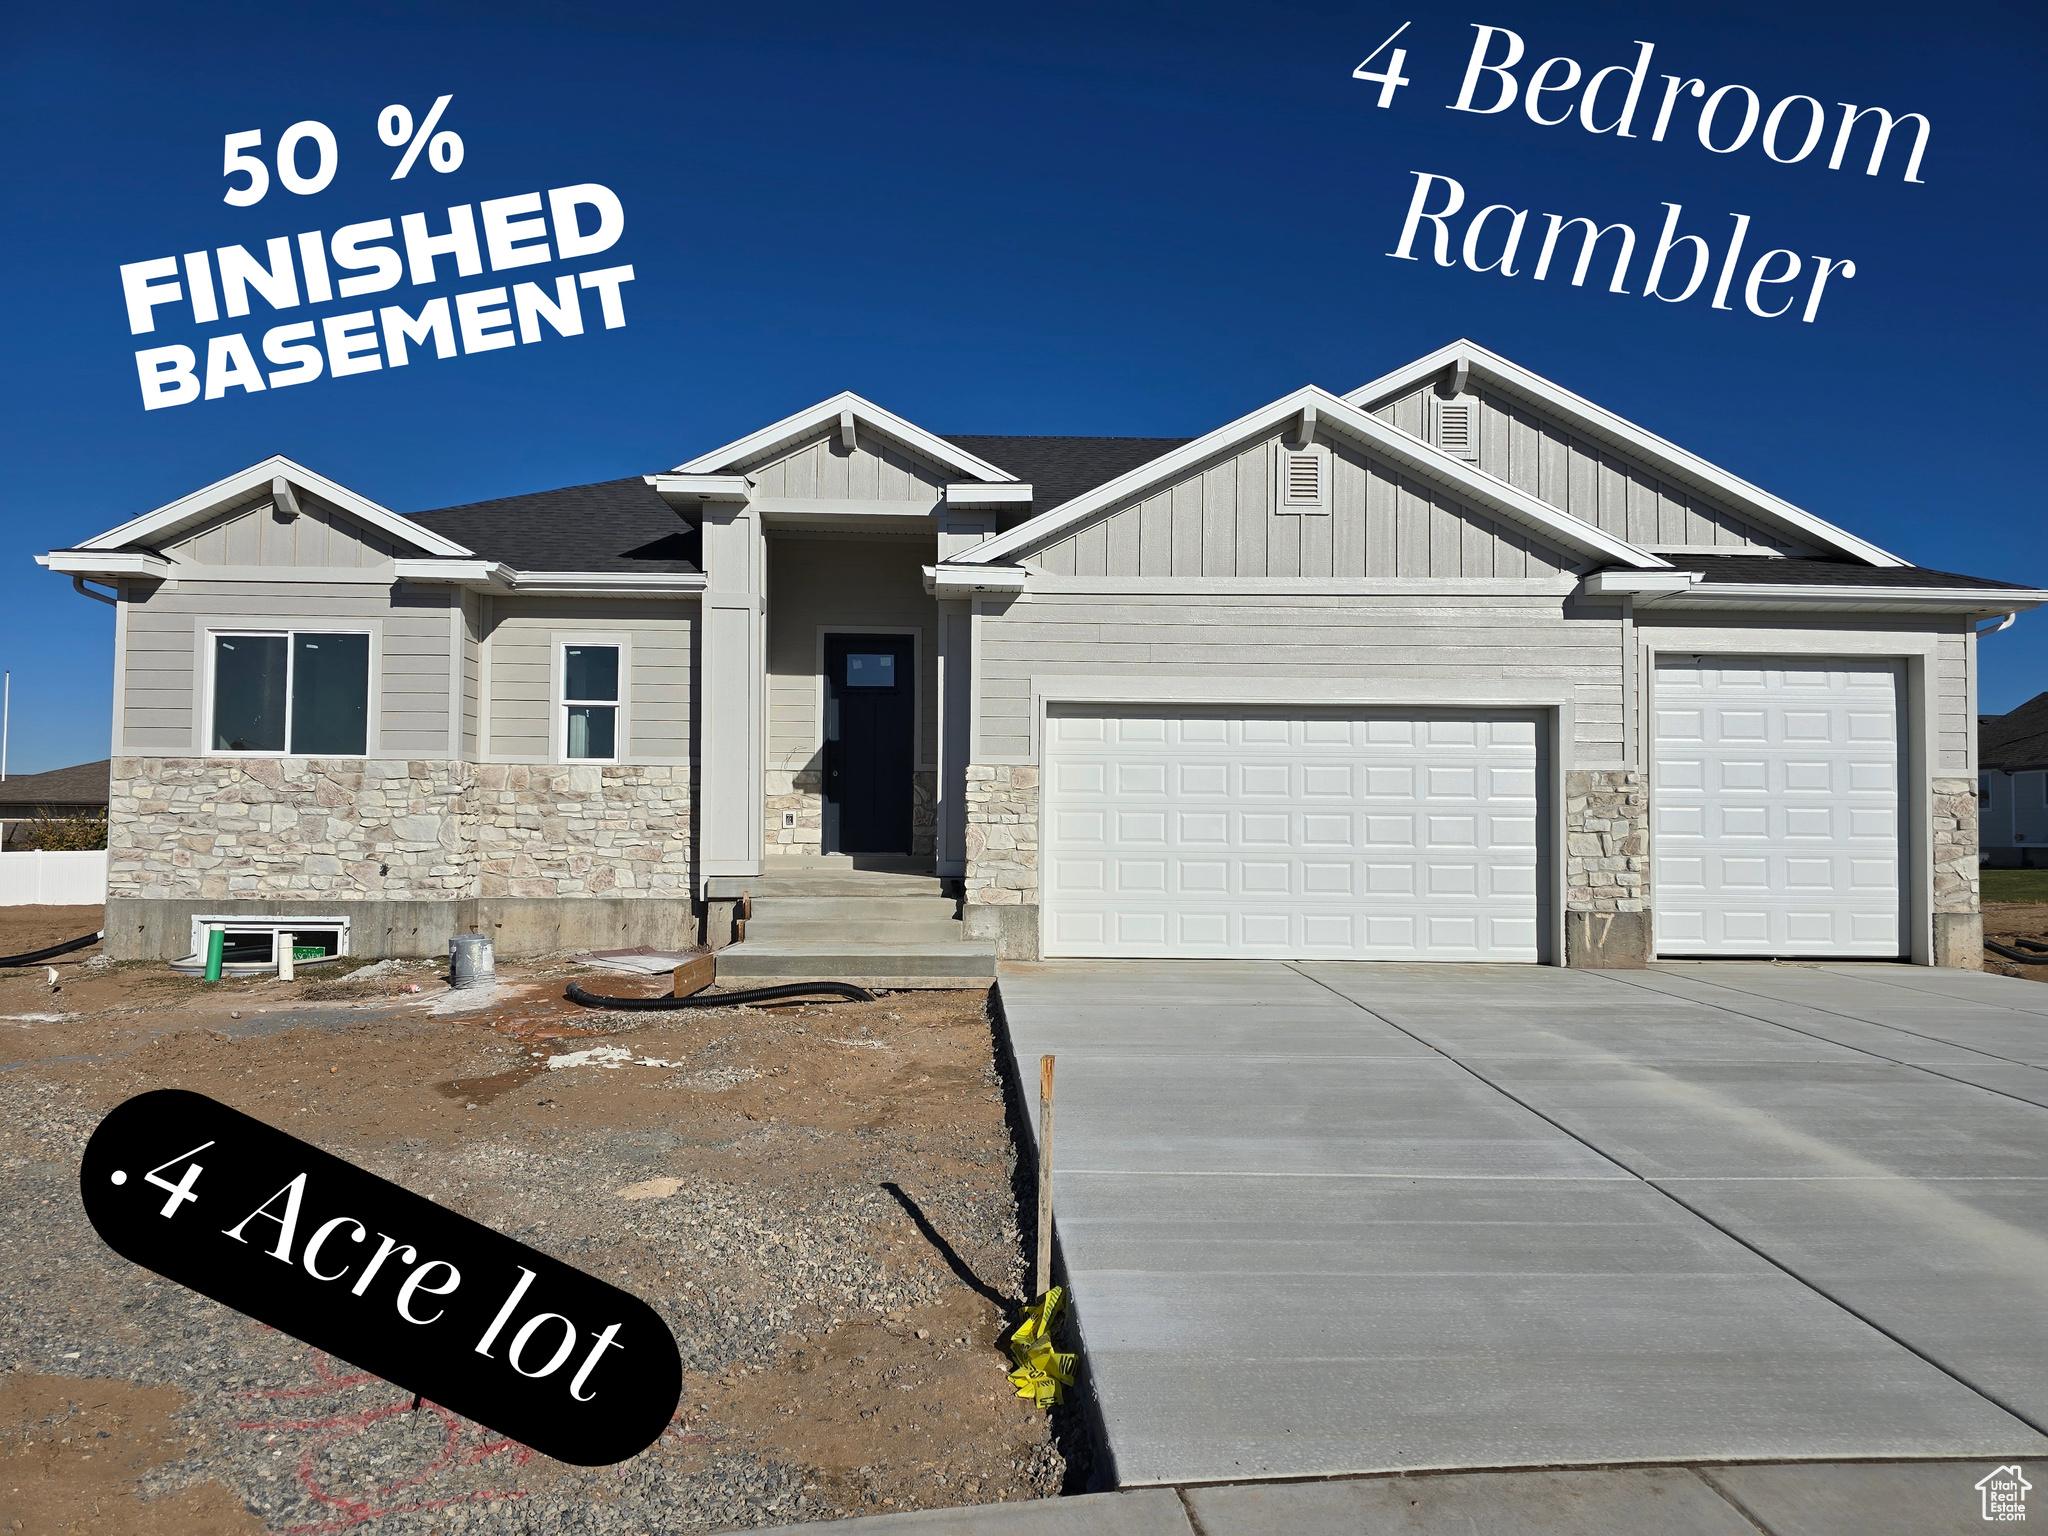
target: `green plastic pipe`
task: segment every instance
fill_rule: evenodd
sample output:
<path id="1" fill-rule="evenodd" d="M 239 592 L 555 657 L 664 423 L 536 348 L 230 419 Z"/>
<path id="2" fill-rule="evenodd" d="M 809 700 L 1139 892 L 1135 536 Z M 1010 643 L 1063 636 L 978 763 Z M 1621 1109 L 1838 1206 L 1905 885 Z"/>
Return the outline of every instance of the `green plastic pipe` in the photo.
<path id="1" fill-rule="evenodd" d="M 204 978 L 209 981 L 221 980 L 224 948 L 224 929 L 214 926 L 208 932 Z"/>

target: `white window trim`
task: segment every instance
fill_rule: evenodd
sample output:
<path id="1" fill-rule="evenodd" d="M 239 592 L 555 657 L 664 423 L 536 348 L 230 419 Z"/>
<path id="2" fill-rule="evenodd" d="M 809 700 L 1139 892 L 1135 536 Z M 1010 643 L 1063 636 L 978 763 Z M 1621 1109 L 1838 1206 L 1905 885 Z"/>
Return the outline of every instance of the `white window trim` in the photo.
<path id="1" fill-rule="evenodd" d="M 598 766 L 617 765 L 631 760 L 630 708 L 632 652 L 630 634 L 625 632 L 577 631 L 555 631 L 550 633 L 551 657 L 550 706 L 552 711 L 551 756 L 555 763 L 571 766 L 594 765 Z M 565 694 L 566 649 L 571 646 L 614 646 L 619 652 L 618 698 L 614 701 L 568 699 Z M 567 710 L 572 703 L 604 704 L 616 703 L 615 754 L 607 758 L 572 758 L 567 755 Z"/>
<path id="2" fill-rule="evenodd" d="M 1332 481 L 1334 468 L 1329 448 L 1319 442 L 1297 447 L 1281 443 L 1275 456 L 1275 479 L 1273 508 L 1276 515 L 1329 515 L 1332 507 L 1333 493 Z M 1319 496 L 1313 502 L 1291 500 L 1288 491 L 1290 460 L 1303 455 L 1312 456 L 1317 462 Z"/>
<path id="3" fill-rule="evenodd" d="M 203 629 L 202 638 L 203 704 L 198 724 L 200 753 L 207 758 L 238 759 L 334 758 L 344 760 L 367 760 L 375 755 L 381 726 L 381 631 L 378 625 L 346 622 L 304 626 L 253 626 Z M 291 661 L 291 637 L 302 634 L 360 634 L 368 636 L 368 666 L 364 752 L 354 754 L 291 752 L 289 734 L 295 665 Z M 287 684 L 285 708 L 287 751 L 243 751 L 213 747 L 214 721 L 216 639 L 242 637 L 287 638 Z"/>

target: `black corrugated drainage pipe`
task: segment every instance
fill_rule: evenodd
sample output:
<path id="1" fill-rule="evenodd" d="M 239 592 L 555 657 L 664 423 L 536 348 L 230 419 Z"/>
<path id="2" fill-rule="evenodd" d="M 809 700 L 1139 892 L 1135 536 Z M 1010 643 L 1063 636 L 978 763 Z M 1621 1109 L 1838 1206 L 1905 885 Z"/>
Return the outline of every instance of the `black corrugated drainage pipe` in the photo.
<path id="1" fill-rule="evenodd" d="M 856 1002 L 874 1001 L 874 995 L 861 987 L 841 982 L 822 981 L 810 983 L 797 983 L 716 994 L 701 992 L 681 997 L 673 995 L 653 998 L 613 997 L 590 993 L 577 983 L 571 982 L 564 993 L 569 1000 L 588 1007 L 615 1010 L 667 1010 L 732 1006 L 803 996 L 829 996 Z"/>
<path id="2" fill-rule="evenodd" d="M 0 956 L 0 968 L 29 965 L 88 947 L 102 939 L 103 931 L 35 951 L 8 956 Z"/>

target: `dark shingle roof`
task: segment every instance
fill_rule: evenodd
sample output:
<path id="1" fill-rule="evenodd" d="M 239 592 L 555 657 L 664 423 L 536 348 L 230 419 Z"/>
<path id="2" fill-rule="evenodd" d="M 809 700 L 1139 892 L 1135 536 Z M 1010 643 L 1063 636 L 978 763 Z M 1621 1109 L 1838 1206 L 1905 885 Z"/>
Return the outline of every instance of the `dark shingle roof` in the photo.
<path id="1" fill-rule="evenodd" d="M 105 806 L 109 803 L 110 760 L 102 760 L 28 775 L 10 775 L 0 786 L 0 810 L 9 815 L 32 815 L 42 807 L 57 808 L 71 806 Z"/>
<path id="2" fill-rule="evenodd" d="M 1664 557 L 1677 569 L 1702 572 L 1706 584 L 1749 584 L 1945 589 L 2033 590 L 2013 584 L 1916 567 L 1876 567 L 1836 561 L 1750 556 L 1668 554 Z"/>
<path id="3" fill-rule="evenodd" d="M 1033 514 L 1050 510 L 1192 440 L 1185 438 L 1165 438 L 947 435 L 945 440 L 1033 485 Z"/>
<path id="4" fill-rule="evenodd" d="M 2048 693 L 2042 693 L 2003 716 L 1980 716 L 1978 723 L 1978 754 L 1980 769 L 2012 771 L 2048 766 Z"/>
<path id="5" fill-rule="evenodd" d="M 633 477 L 461 505 L 411 514 L 422 525 L 469 548 L 479 556 L 524 571 L 574 571 L 694 572 L 699 569 L 699 534 L 640 477 Z"/>

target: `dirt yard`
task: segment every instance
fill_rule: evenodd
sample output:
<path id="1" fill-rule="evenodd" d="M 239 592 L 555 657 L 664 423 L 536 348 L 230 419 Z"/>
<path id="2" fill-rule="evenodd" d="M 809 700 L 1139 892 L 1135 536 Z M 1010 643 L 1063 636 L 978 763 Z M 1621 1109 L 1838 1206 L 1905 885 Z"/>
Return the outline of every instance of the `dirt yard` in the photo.
<path id="1" fill-rule="evenodd" d="M 299 981 L 185 981 L 158 964 L 111 964 L 90 951 L 44 966 L 0 973 L 0 1532 L 299 1533 L 684 1533 L 1056 1494 L 1068 1473 L 1045 1414 L 1012 1395 L 995 1341 L 1026 1280 L 1004 1107 L 983 991 L 897 992 L 872 1003 L 594 1015 L 561 1000 L 570 977 L 618 996 L 665 992 L 661 982 L 571 964 L 504 966 L 491 994 L 453 993 L 428 962 L 307 971 Z M 582 1470 L 551 1461 L 292 1340 L 114 1256 L 90 1230 L 77 1200 L 76 1160 L 101 1115 L 131 1095 L 161 1085 L 200 1090 L 641 1295 L 667 1317 L 687 1371 L 678 1418 L 656 1446 L 618 1467 Z M 0 954 L 93 931 L 98 909 L 0 908 Z"/>
<path id="2" fill-rule="evenodd" d="M 1987 903 L 1982 908 L 1985 937 L 2014 947 L 2014 940 L 2022 938 L 2037 942 L 2048 942 L 2048 903 Z M 2048 981 L 2048 963 L 2040 965 L 2022 965 L 1986 950 L 1984 954 L 1984 969 L 2036 981 Z M 2047 963 L 2048 953 L 2038 957 Z"/>

